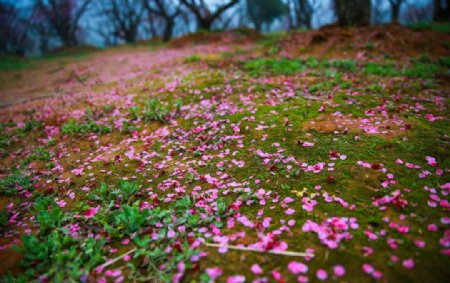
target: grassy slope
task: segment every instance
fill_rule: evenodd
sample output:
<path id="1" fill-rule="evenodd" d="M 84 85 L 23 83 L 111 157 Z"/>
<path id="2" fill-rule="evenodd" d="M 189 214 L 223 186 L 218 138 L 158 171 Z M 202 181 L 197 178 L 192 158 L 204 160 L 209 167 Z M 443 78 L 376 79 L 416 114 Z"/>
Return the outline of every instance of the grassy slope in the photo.
<path id="1" fill-rule="evenodd" d="M 123 95 L 134 93 L 131 105 L 119 101 L 93 108 L 75 122 L 58 121 L 53 118 L 20 126 L 5 123 L 1 139 L 3 171 L 8 175 L 12 166 L 21 166 L 22 174 L 34 176 L 37 189 L 31 187 L 20 173 L 9 182 L 2 182 L 1 213 L 10 219 L 16 212 L 26 225 L 2 221 L 2 244 L 10 243 L 27 229 L 41 245 L 32 244 L 21 251 L 32 268 L 23 280 L 44 274 L 57 281 L 63 278 L 101 278 L 105 271 L 95 273 L 94 267 L 133 248 L 140 252 L 129 262 L 138 267 L 146 255 L 153 262 L 167 264 L 161 273 L 157 267 L 146 266 L 132 272 L 126 262 L 120 261 L 104 269 L 121 268 L 122 275 L 144 278 L 173 277 L 181 260 L 189 270 L 181 273 L 185 281 L 209 281 L 204 270 L 217 266 L 224 270 L 219 282 L 232 275 L 241 274 L 249 280 L 262 277 L 272 278 L 271 271 L 280 272 L 287 283 L 297 279 L 286 267 L 295 258 L 239 251 L 229 251 L 223 254 L 202 245 L 197 249 L 208 253 L 198 262 L 192 261 L 187 246 L 200 237 L 213 243 L 213 237 L 198 227 L 206 227 L 207 232 L 237 237 L 228 244 L 254 244 L 274 231 L 280 232 L 273 244 L 286 243 L 290 251 L 314 250 L 315 257 L 308 261 L 295 259 L 308 265 L 307 275 L 313 282 L 319 269 L 327 270 L 329 280 L 341 280 L 332 274 L 332 266 L 343 265 L 347 271 L 342 280 L 362 283 L 375 279 L 362 271 L 362 264 L 370 264 L 391 282 L 444 282 L 448 275 L 449 258 L 441 252 L 444 248 L 439 242 L 449 230 L 444 217 L 448 216 L 448 209 L 428 202 L 431 194 L 423 188 L 436 188 L 438 198 L 448 201 L 448 194 L 440 187 L 449 182 L 448 110 L 445 95 L 446 81 L 442 74 L 448 71 L 445 61 L 422 56 L 420 60 L 378 62 L 371 65 L 363 60 L 325 60 L 321 58 L 299 59 L 279 59 L 278 39 L 245 49 L 237 46 L 207 55 L 186 56 L 184 62 L 174 61 L 174 71 L 159 77 L 140 77 L 122 87 Z M 356 218 L 360 228 L 350 231 L 351 239 L 341 241 L 336 249 L 328 249 L 314 233 L 301 231 L 307 219 L 320 223 L 333 216 Z M 152 216 L 137 211 L 120 223 L 124 206 L 138 207 L 145 201 L 164 211 Z M 408 205 L 397 202 L 386 204 L 383 210 L 372 204 L 376 200 L 398 189 Z M 48 214 L 38 218 L 43 209 L 22 209 L 39 202 L 42 195 L 66 201 L 64 206 L 44 202 L 43 207 L 51 207 Z M 142 245 L 137 240 L 121 244 L 124 238 L 144 239 L 151 231 L 160 233 L 161 238 Z M 301 162 L 312 165 L 321 162 L 328 164 L 318 174 L 302 170 Z M 208 217 L 202 222 L 193 216 L 193 203 L 205 200 L 204 208 L 195 208 Z M 61 130 L 46 143 L 37 138 L 48 138 L 43 125 L 55 126 Z M 139 184 L 138 192 L 117 183 L 124 178 Z M 102 182 L 112 187 L 96 198 L 92 195 Z M 172 239 L 168 232 L 182 225 L 192 234 L 179 233 Z M 216 186 L 204 178 L 208 175 L 218 177 L 228 174 Z M 221 202 L 228 203 L 242 202 L 238 208 L 219 209 Z M 388 179 L 387 173 L 392 173 L 396 183 L 384 188 L 380 184 Z M 254 275 L 250 268 L 255 262 L 263 268 L 263 275 Z M 79 226 L 76 239 L 67 231 L 69 223 Z M 422 167 L 419 171 L 396 163 L 397 159 Z M 318 201 L 313 211 L 306 211 L 302 202 Z M 365 133 L 359 126 L 378 127 L 379 133 Z M 416 267 L 407 270 L 401 262 L 412 258 Z M 16 183 L 30 192 L 29 198 L 17 192 Z M 255 227 L 249 228 L 238 221 L 244 215 Z M 92 219 L 85 216 L 89 208 L 100 208 Z M 410 228 L 407 233 L 399 233 L 392 223 Z M 428 166 L 426 156 L 436 157 L 437 166 Z M 327 195 L 341 198 L 348 206 L 336 201 L 326 201 Z M 256 153 L 258 149 L 271 154 L 266 161 Z M 151 96 L 157 96 L 160 103 L 152 106 L 148 101 Z M 9 247 L 1 259 L 12 259 L 13 255 Z M 90 233 L 102 235 L 93 243 L 88 240 Z M 183 105 L 178 113 L 175 98 L 181 98 Z M 437 224 L 437 232 L 428 231 L 428 224 Z M 191 196 L 191 203 L 177 202 L 185 196 Z M 291 156 L 300 164 L 280 161 Z M 368 162 L 372 168 L 362 168 L 357 161 Z M 424 178 L 418 178 L 423 169 L 432 173 Z M 167 126 L 168 134 L 152 135 Z M 164 187 L 164 181 L 177 181 L 176 185 Z M 166 249 L 166 254 L 154 254 L 158 247 Z M 443 118 L 432 122 L 424 114 Z M 266 228 L 261 224 L 270 216 L 271 224 Z M 425 248 L 416 247 L 415 241 L 426 242 Z M 368 232 L 376 234 L 377 240 L 368 240 Z M 440 106 L 435 103 L 438 96 L 445 97 Z M 294 203 L 282 203 L 286 197 L 294 198 Z M 296 210 L 291 216 L 285 213 L 288 207 Z M 301 146 L 304 141 L 314 143 L 312 147 Z M 18 256 L 12 270 L 18 272 Z M 69 269 L 62 268 L 68 263 L 77 263 Z M 158 154 L 144 159 L 145 152 Z M 119 119 L 124 120 L 120 127 L 113 123 Z M 435 174 L 437 168 L 445 170 L 442 175 Z M 63 170 L 44 171 L 60 166 Z M 163 225 L 155 225 L 153 219 L 158 219 Z M 295 220 L 294 226 L 287 225 L 288 220 Z M 72 170 L 82 168 L 80 176 Z M 337 119 L 337 110 L 345 116 Z M 99 162 L 91 159 L 100 154 Z M 311 127 L 310 121 L 316 121 L 316 127 Z M 237 224 L 228 226 L 232 218 Z M 270 59 L 254 59 L 263 56 Z"/>

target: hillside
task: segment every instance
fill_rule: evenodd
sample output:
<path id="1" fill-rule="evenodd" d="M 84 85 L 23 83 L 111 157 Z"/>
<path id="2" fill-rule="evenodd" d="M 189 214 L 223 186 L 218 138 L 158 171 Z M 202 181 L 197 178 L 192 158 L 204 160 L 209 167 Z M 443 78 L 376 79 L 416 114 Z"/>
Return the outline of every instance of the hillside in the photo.
<path id="1" fill-rule="evenodd" d="M 169 43 L 150 42 L 101 50 L 86 48 L 63 51 L 38 59 L 4 58 L 0 66 L 1 127 L 0 143 L 0 274 L 5 282 L 134 282 L 305 282 L 309 281 L 360 282 L 445 282 L 450 275 L 449 154 L 450 35 L 445 32 L 412 29 L 398 25 L 343 29 L 332 26 L 313 31 L 263 36 L 247 30 L 189 35 Z"/>

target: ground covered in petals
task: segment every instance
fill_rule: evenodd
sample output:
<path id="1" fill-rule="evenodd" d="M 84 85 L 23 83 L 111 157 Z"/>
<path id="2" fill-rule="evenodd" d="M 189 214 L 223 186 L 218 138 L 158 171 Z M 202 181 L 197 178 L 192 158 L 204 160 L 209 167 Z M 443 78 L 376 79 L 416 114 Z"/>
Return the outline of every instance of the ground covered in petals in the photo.
<path id="1" fill-rule="evenodd" d="M 446 33 L 425 30 L 418 31 L 396 25 L 381 27 L 341 29 L 330 27 L 311 32 L 261 36 L 245 30 L 214 34 L 191 35 L 168 44 L 153 42 L 101 51 L 77 50 L 38 59 L 7 58 L 0 66 L 1 123 L 0 130 L 0 281 L 5 282 L 279 282 L 333 281 L 338 282 L 445 282 L 450 277 L 449 153 L 450 36 Z"/>

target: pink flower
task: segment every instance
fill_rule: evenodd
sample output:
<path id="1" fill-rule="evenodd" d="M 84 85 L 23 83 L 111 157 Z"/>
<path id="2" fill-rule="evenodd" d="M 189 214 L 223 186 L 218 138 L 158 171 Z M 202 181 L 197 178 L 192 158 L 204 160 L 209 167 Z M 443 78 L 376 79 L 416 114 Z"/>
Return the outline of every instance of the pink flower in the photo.
<path id="1" fill-rule="evenodd" d="M 374 271 L 372 275 L 374 279 L 381 279 L 382 277 L 382 273 L 380 271 L 376 270 L 377 271 Z"/>
<path id="2" fill-rule="evenodd" d="M 245 281 L 245 276 L 239 275 L 233 275 L 235 276 L 230 276 L 228 277 L 226 282 L 229 283 L 244 283 Z"/>
<path id="3" fill-rule="evenodd" d="M 428 230 L 431 231 L 437 231 L 438 228 L 436 224 L 429 224 L 428 226 Z"/>
<path id="4" fill-rule="evenodd" d="M 273 278 L 278 281 L 281 280 L 282 277 L 280 272 L 276 271 L 272 271 L 271 273 Z"/>
<path id="5" fill-rule="evenodd" d="M 283 201 L 286 203 L 290 203 L 294 201 L 294 199 L 290 197 L 286 197 Z"/>
<path id="6" fill-rule="evenodd" d="M 83 216 L 84 214 L 85 218 L 91 218 L 93 217 L 98 213 L 99 207 L 95 207 L 97 208 L 90 208 L 84 211 Z"/>
<path id="7" fill-rule="evenodd" d="M 436 166 L 437 164 L 437 163 L 434 157 L 428 156 L 426 156 L 426 160 L 428 161 L 428 165 L 432 166 Z"/>
<path id="8" fill-rule="evenodd" d="M 61 201 L 57 201 L 56 204 L 61 208 L 65 207 L 66 206 L 66 202 L 63 200 L 59 200 Z"/>
<path id="9" fill-rule="evenodd" d="M 372 265 L 368 264 L 363 264 L 362 268 L 365 273 L 368 274 L 372 274 L 374 271 L 374 269 Z"/>
<path id="10" fill-rule="evenodd" d="M 263 273 L 263 271 L 261 267 L 257 264 L 253 264 L 251 267 L 251 271 L 255 274 L 258 275 Z"/>
<path id="11" fill-rule="evenodd" d="M 411 258 L 408 259 L 403 261 L 403 266 L 408 269 L 410 269 L 414 268 L 415 265 L 413 259 Z"/>
<path id="12" fill-rule="evenodd" d="M 81 175 L 84 169 L 85 168 L 81 167 L 76 169 L 71 170 L 71 173 L 75 174 L 77 176 Z"/>
<path id="13" fill-rule="evenodd" d="M 337 265 L 335 266 L 334 266 L 333 270 L 335 275 L 339 277 L 344 276 L 345 274 L 345 268 L 341 265 Z"/>
<path id="14" fill-rule="evenodd" d="M 306 273 L 308 271 L 308 267 L 304 264 L 296 261 L 291 261 L 288 265 L 288 269 L 294 274 L 302 273 Z"/>
<path id="15" fill-rule="evenodd" d="M 222 271 L 219 267 L 214 267 L 212 268 L 208 268 L 207 267 L 206 272 L 211 279 L 215 279 L 220 276 L 221 276 L 223 272 Z"/>
<path id="16" fill-rule="evenodd" d="M 317 278 L 322 281 L 326 280 L 328 276 L 327 272 L 325 270 L 321 269 L 319 269 L 316 274 Z"/>
<path id="17" fill-rule="evenodd" d="M 117 270 L 107 270 L 105 273 L 106 276 L 111 277 L 118 277 L 121 273 L 122 275 L 122 271 L 119 269 L 115 269 Z"/>
<path id="18" fill-rule="evenodd" d="M 291 214 L 295 213 L 295 210 L 291 208 L 288 209 L 284 212 L 288 215 L 293 215 Z"/>
<path id="19" fill-rule="evenodd" d="M 167 234 L 167 237 L 170 238 L 174 238 L 176 236 L 176 232 L 174 230 L 170 229 L 169 230 Z"/>

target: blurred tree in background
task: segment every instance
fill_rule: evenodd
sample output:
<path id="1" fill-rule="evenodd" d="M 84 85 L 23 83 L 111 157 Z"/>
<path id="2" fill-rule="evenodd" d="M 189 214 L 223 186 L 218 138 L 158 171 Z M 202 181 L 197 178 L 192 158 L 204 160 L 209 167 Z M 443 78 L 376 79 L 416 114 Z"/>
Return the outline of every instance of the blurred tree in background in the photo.
<path id="1" fill-rule="evenodd" d="M 273 21 L 286 13 L 286 4 L 281 1 L 283 0 L 267 0 L 263 1 L 255 0 L 247 0 L 247 5 L 248 15 L 256 30 L 260 32 L 263 30 L 263 25 L 270 25 Z"/>
<path id="2" fill-rule="evenodd" d="M 450 6 L 448 0 L 425 0 L 419 1 L 397 0 L 242 0 L 63 0 L 30 0 L 24 1 L 0 0 L 0 53 L 17 55 L 43 53 L 55 48 L 85 44 L 91 44 L 99 46 L 108 46 L 155 38 L 160 38 L 167 41 L 176 36 L 200 30 L 224 30 L 232 28 L 252 27 L 259 31 L 285 30 L 302 28 L 309 29 L 336 22 L 340 26 L 356 26 L 391 22 L 416 23 L 432 20 L 442 22 L 450 20 Z"/>

